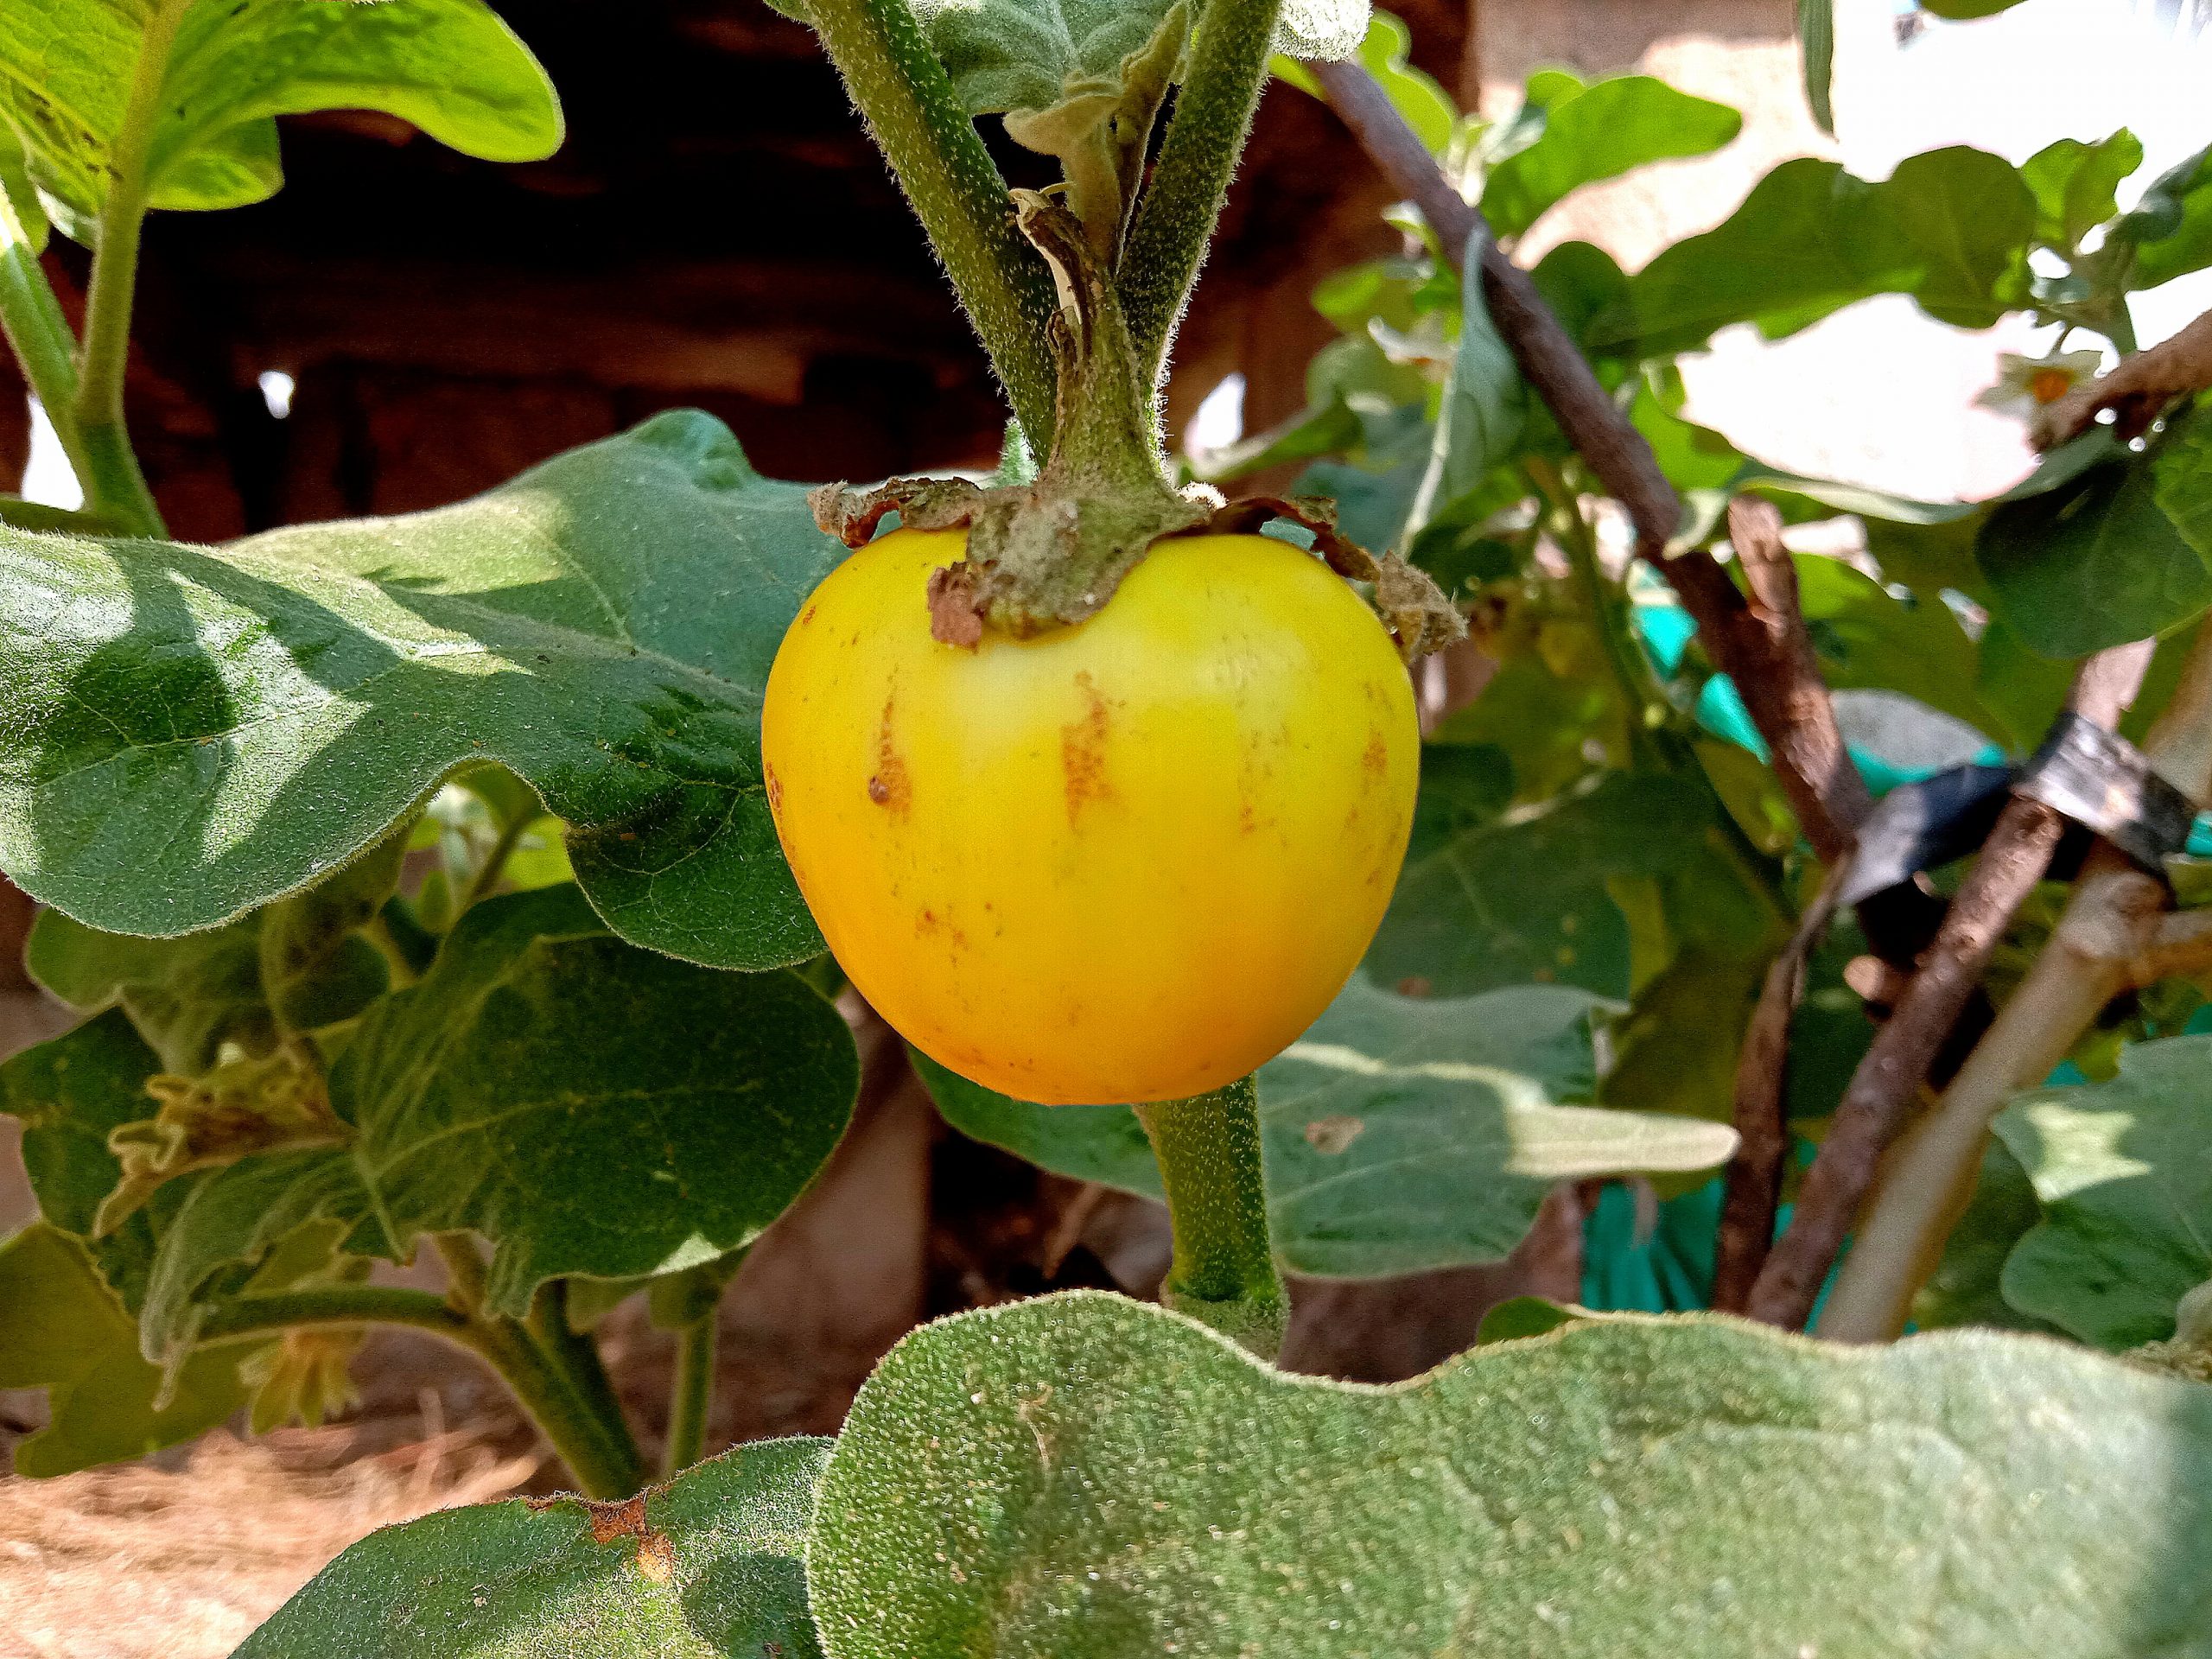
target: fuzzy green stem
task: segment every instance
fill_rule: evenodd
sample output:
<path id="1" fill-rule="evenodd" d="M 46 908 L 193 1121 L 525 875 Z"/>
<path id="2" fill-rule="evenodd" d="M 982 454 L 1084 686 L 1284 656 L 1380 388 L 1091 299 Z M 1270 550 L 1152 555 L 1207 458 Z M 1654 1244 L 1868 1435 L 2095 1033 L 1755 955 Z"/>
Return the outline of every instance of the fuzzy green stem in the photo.
<path id="1" fill-rule="evenodd" d="M 827 52 L 925 227 L 1004 385 L 1017 416 L 1040 454 L 1049 450 L 1054 427 L 1055 369 L 1044 335 L 1056 301 L 1048 271 L 1015 231 L 1007 186 L 905 0 L 812 0 L 809 14 Z"/>
<path id="2" fill-rule="evenodd" d="M 1118 277 L 1117 288 L 1147 385 L 1161 382 L 1173 336 L 1191 294 L 1244 145 L 1267 77 L 1267 63 L 1281 10 L 1281 0 L 1211 0 L 1200 11 L 1190 43 L 1184 79 L 1151 181 L 1143 194 L 1128 239 Z"/>
<path id="3" fill-rule="evenodd" d="M 523 814 L 504 827 L 473 879 L 455 911 L 455 919 L 480 900 L 491 895 L 503 875 L 507 862 L 534 819 Z"/>
<path id="4" fill-rule="evenodd" d="M 121 126 L 109 149 L 107 187 L 99 215 L 97 249 L 88 284 L 86 321 L 76 396 L 71 412 L 83 453 L 84 486 L 89 507 L 134 535 L 159 537 L 166 531 L 130 442 L 124 419 L 124 392 L 140 237 L 148 205 L 149 152 L 162 108 L 162 91 L 171 49 L 190 0 L 157 0 L 146 17 Z"/>
<path id="5" fill-rule="evenodd" d="M 619 1440 L 628 1462 L 641 1470 L 642 1460 L 621 1406 L 594 1341 L 588 1333 L 577 1332 L 568 1319 L 568 1282 L 555 1279 L 543 1287 L 533 1302 L 527 1329 L 537 1344 L 560 1372 L 594 1419 L 608 1426 Z"/>
<path id="6" fill-rule="evenodd" d="M 671 1393 L 670 1419 L 664 1461 L 664 1475 L 670 1478 L 699 1460 L 703 1452 L 714 1390 L 719 1320 L 712 1311 L 679 1332 L 676 1369 Z"/>
<path id="7" fill-rule="evenodd" d="M 431 1241 L 447 1268 L 448 1306 L 465 1318 L 468 1334 L 460 1339 L 492 1365 L 570 1469 L 586 1495 L 601 1498 L 626 1497 L 645 1483 L 645 1465 L 594 1354 L 589 1371 L 580 1371 L 573 1355 L 514 1320 L 490 1313 L 484 1306 L 487 1276 L 474 1239 L 464 1231 L 434 1234 Z M 565 1306 L 542 1293 L 532 1311 L 543 1333 L 548 1309 L 559 1313 L 561 1331 L 566 1332 Z"/>
<path id="8" fill-rule="evenodd" d="M 1136 1107 L 1160 1168 L 1173 1230 L 1173 1260 L 1160 1296 L 1165 1305 L 1201 1320 L 1265 1357 L 1273 1357 L 1281 1344 L 1287 1307 L 1270 1243 L 1255 1082 L 1249 1077 L 1219 1091 Z"/>
<path id="9" fill-rule="evenodd" d="M 214 1342 L 257 1336 L 291 1328 L 390 1324 L 423 1329 L 473 1348 L 470 1321 L 441 1296 L 423 1290 L 361 1284 L 341 1284 L 246 1297 L 220 1305 L 208 1311 L 195 1333 L 200 1342 Z"/>
<path id="10" fill-rule="evenodd" d="M 626 1497 L 644 1484 L 643 1466 L 625 1430 L 611 1427 L 582 1405 L 571 1384 L 548 1355 L 513 1321 L 465 1313 L 451 1298 L 404 1287 L 348 1283 L 248 1297 L 210 1309 L 196 1333 L 199 1342 L 215 1343 L 276 1334 L 289 1329 L 387 1324 L 434 1333 L 478 1356 L 500 1376 L 589 1496 L 603 1498 Z"/>
<path id="11" fill-rule="evenodd" d="M 38 254 L 16 204 L 4 188 L 0 188 L 0 327 L 22 368 L 25 381 L 53 421 L 65 452 L 81 482 L 89 467 L 73 416 L 79 385 L 73 355 L 76 343 L 39 261 Z M 11 514 L 7 522 L 22 522 Z"/>

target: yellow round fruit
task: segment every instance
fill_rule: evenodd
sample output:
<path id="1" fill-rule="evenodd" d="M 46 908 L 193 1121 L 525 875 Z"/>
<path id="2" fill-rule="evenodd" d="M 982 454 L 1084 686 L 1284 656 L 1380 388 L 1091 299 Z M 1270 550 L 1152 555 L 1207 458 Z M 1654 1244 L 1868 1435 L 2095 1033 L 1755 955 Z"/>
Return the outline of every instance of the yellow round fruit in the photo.
<path id="1" fill-rule="evenodd" d="M 1226 1085 L 1281 1051 L 1323 1011 L 1349 977 L 1381 920 L 1408 842 L 1417 784 L 1419 734 L 1410 680 L 1384 627 L 1357 595 L 1317 559 L 1274 538 L 1250 535 L 1178 537 L 1157 543 L 1097 615 L 1025 640 L 988 630 L 974 650 L 932 639 L 925 593 L 931 572 L 962 557 L 964 534 L 897 531 L 857 552 L 821 583 L 786 634 L 768 680 L 762 728 L 766 786 L 785 852 L 817 922 L 850 981 L 899 1033 L 944 1065 L 1004 1094 L 1052 1104 L 1175 1099 Z"/>

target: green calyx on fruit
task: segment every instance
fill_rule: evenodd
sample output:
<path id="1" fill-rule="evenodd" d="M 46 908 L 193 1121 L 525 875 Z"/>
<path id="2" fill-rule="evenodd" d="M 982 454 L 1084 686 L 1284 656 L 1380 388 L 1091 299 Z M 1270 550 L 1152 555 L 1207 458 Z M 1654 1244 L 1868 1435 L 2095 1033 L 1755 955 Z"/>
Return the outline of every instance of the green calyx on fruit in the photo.
<path id="1" fill-rule="evenodd" d="M 963 479 L 895 479 L 869 491 L 826 485 L 810 497 L 817 524 L 851 547 L 866 545 L 883 517 L 895 511 L 906 529 L 969 528 L 965 557 L 938 571 L 929 588 L 932 634 L 943 643 L 974 647 L 988 626 L 1024 638 L 1095 614 L 1155 541 L 1183 533 L 1249 533 L 1281 517 L 1312 531 L 1316 549 L 1341 575 L 1373 584 L 1376 604 L 1408 661 L 1465 635 L 1464 621 L 1429 577 L 1393 553 L 1377 560 L 1338 533 L 1329 503 L 1264 497 L 1227 505 L 1203 485 L 1179 493 L 1166 478 L 1151 429 L 1148 396 L 1109 273 L 1073 213 L 1037 192 L 1013 192 L 1020 227 L 1052 266 L 1061 305 L 1050 327 L 1058 371 L 1058 442 L 1035 480 L 989 490 Z"/>

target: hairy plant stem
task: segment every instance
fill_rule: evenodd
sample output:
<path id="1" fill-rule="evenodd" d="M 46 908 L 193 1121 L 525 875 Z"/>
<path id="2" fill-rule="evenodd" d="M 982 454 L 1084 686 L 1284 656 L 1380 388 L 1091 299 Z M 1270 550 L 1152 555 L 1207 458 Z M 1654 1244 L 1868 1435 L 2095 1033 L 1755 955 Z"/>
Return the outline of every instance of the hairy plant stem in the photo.
<path id="1" fill-rule="evenodd" d="M 130 442 L 124 417 L 124 394 L 140 238 L 148 204 L 149 154 L 162 106 L 162 91 L 171 49 L 190 0 L 157 0 L 146 16 L 121 126 L 109 148 L 107 187 L 98 219 L 98 243 L 88 285 L 85 327 L 75 399 L 71 412 L 83 457 L 83 484 L 89 508 L 133 536 L 160 537 L 166 530 Z"/>
<path id="2" fill-rule="evenodd" d="M 0 326 L 31 391 L 46 410 L 80 484 L 90 468 L 73 415 L 78 390 L 74 338 L 43 270 L 27 228 L 11 196 L 0 188 Z M 35 504 L 13 504 L 4 520 L 31 529 L 50 527 L 24 522 L 20 510 Z"/>
<path id="3" fill-rule="evenodd" d="M 1272 1358 L 1281 1344 L 1287 1307 L 1270 1243 L 1255 1081 L 1249 1077 L 1224 1089 L 1186 1099 L 1150 1103 L 1135 1108 L 1159 1162 L 1173 1229 L 1173 1262 L 1160 1293 L 1164 1305 L 1199 1319 L 1263 1357 Z"/>
<path id="4" fill-rule="evenodd" d="M 588 1368 L 580 1366 L 573 1347 L 589 1341 L 567 1332 L 564 1305 L 542 1293 L 532 1316 L 547 1307 L 559 1311 L 561 1339 L 514 1320 L 492 1313 L 485 1307 L 486 1272 L 474 1240 L 467 1233 L 441 1233 L 431 1236 L 448 1274 L 448 1306 L 465 1321 L 466 1334 L 455 1337 L 495 1370 L 576 1478 L 585 1495 L 599 1498 L 627 1497 L 645 1483 L 644 1464 L 594 1351 Z"/>
<path id="5" fill-rule="evenodd" d="M 1128 238 L 1116 285 L 1147 385 L 1155 387 L 1164 379 L 1166 359 L 1244 145 L 1267 77 L 1267 63 L 1282 0 L 1209 0 L 1199 14 L 1188 48 L 1185 75 L 1150 182 L 1143 193 Z"/>
<path id="6" fill-rule="evenodd" d="M 1054 432 L 1055 368 L 1046 342 L 1046 325 L 1057 307 L 1052 282 L 1044 264 L 1016 232 L 1006 184 L 905 0 L 811 0 L 810 17 L 848 91 L 910 200 L 988 352 L 1027 435 L 1039 454 L 1049 452 Z"/>
<path id="7" fill-rule="evenodd" d="M 663 1465 L 664 1476 L 671 1478 L 700 1459 L 702 1453 L 713 1396 L 719 1322 L 712 1311 L 679 1331 L 676 1369 L 671 1391 L 670 1417 Z"/>
<path id="8" fill-rule="evenodd" d="M 428 1291 L 363 1284 L 340 1284 L 246 1297 L 217 1306 L 207 1313 L 195 1333 L 201 1342 L 216 1342 L 277 1332 L 288 1328 L 391 1324 L 428 1331 L 473 1348 L 469 1320 L 444 1298 Z"/>
<path id="9" fill-rule="evenodd" d="M 2066 1055 L 2111 999 L 2128 986 L 2157 930 L 2167 898 L 2161 883 L 2101 844 L 2084 863 L 2068 906 L 2036 962 L 1936 1104 L 1895 1147 L 1817 1325 L 1818 1335 L 1843 1341 L 1886 1341 L 1903 1332 L 1913 1300 L 1936 1267 L 1946 1243 L 1970 1201 L 1994 1118 L 2017 1090 L 2039 1083 Z M 2145 752 L 2158 772 L 2201 807 L 2212 797 L 2212 632 L 2200 634 L 2171 699 L 2145 740 Z"/>

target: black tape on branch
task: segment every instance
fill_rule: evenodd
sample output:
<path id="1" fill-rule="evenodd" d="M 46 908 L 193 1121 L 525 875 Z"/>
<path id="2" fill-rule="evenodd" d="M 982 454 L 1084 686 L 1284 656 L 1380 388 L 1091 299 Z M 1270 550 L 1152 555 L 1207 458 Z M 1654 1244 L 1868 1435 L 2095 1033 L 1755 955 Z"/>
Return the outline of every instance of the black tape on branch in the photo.
<path id="1" fill-rule="evenodd" d="M 2164 859 L 2183 851 L 2196 813 L 2190 799 L 2153 769 L 2145 755 L 2124 739 L 2069 711 L 2064 712 L 2013 785 L 2015 792 L 2048 805 L 2103 838 L 2152 874 L 2162 874 Z"/>
<path id="2" fill-rule="evenodd" d="M 1840 898 L 1843 905 L 1855 906 L 1873 895 L 1910 881 L 1919 872 L 1934 869 L 1966 855 L 1983 843 L 2011 792 L 2016 772 L 2010 766 L 1967 765 L 1891 789 L 1860 826 L 1853 868 Z"/>

